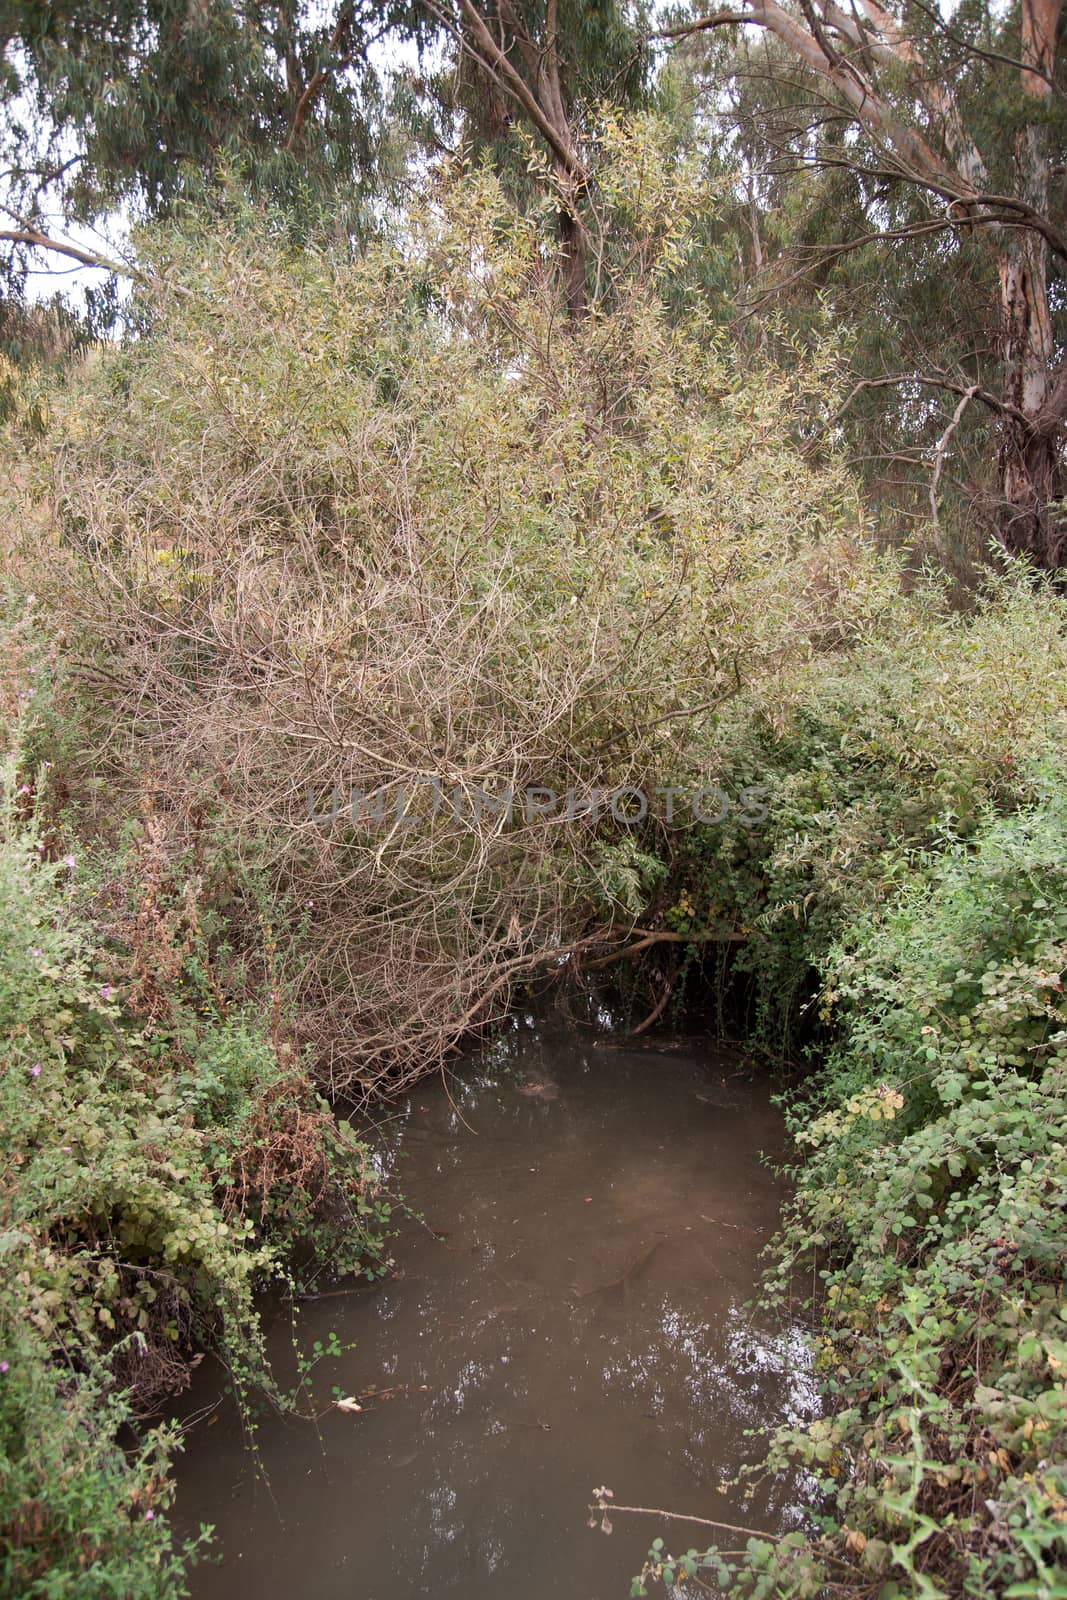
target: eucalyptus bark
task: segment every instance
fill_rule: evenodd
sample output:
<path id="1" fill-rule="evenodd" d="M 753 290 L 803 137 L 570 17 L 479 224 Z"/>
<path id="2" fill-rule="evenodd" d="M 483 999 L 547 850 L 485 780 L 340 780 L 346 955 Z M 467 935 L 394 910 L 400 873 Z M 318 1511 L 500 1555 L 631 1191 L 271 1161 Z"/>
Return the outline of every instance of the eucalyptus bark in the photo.
<path id="1" fill-rule="evenodd" d="M 1067 566 L 1067 521 L 1064 516 L 1064 412 L 1055 370 L 1055 340 L 1051 321 L 1048 286 L 1049 248 L 1045 238 L 1033 229 L 1008 230 L 1000 262 L 1000 288 L 1006 412 L 998 464 L 1003 502 L 1003 535 L 1006 547 L 1050 571 Z M 1015 156 L 1022 197 L 1037 215 L 1049 215 L 1049 157 L 1044 109 L 1051 92 L 1061 0 L 1023 0 L 1021 36 L 1021 85 L 1025 98 L 1034 105 L 1034 118 L 1016 134 Z"/>
<path id="2" fill-rule="evenodd" d="M 707 29 L 753 25 L 773 35 L 803 64 L 822 78 L 869 136 L 882 168 L 924 188 L 941 209 L 944 228 L 985 228 L 998 262 L 1001 377 L 999 396 L 982 390 L 982 402 L 999 413 L 1000 436 L 997 460 L 1000 534 L 1006 548 L 1050 572 L 1067 569 L 1067 471 L 1063 457 L 1067 440 L 1067 358 L 1057 350 L 1049 293 L 1049 265 L 1052 252 L 1067 265 L 1067 235 L 1056 220 L 1050 181 L 1049 103 L 1054 92 L 1058 32 L 1063 0 L 1022 0 L 1018 70 L 1024 114 L 1012 149 L 1016 177 L 1010 193 L 989 192 L 989 174 L 973 130 L 968 127 L 951 85 L 938 77 L 883 0 L 852 0 L 847 10 L 836 0 L 798 0 L 799 14 L 775 0 L 737 0 L 733 7 L 667 30 L 660 37 L 679 38 Z M 952 427 L 943 439 L 934 478 L 938 476 Z M 946 387 L 962 395 L 969 392 L 950 382 Z"/>

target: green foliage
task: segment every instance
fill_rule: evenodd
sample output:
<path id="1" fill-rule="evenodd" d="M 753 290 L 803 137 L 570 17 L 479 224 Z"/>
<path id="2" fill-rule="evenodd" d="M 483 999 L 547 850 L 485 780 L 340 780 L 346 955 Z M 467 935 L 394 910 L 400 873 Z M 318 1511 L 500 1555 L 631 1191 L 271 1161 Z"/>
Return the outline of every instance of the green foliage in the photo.
<path id="1" fill-rule="evenodd" d="M 647 35 L 653 26 L 648 5 L 602 0 L 585 3 L 563 0 L 550 16 L 545 5 L 522 0 L 517 5 L 490 0 L 477 7 L 494 36 L 501 40 L 516 70 L 536 98 L 544 93 L 545 58 L 550 48 L 559 63 L 560 108 L 578 144 L 593 136 L 601 105 L 607 103 L 617 110 L 632 110 L 648 103 L 654 55 Z M 523 131 L 512 126 L 523 121 L 523 106 L 502 91 L 499 76 L 486 70 L 471 52 L 449 49 L 441 77 L 431 85 L 439 102 L 462 107 L 464 142 L 477 155 L 487 154 L 509 186 L 521 189 L 528 157 Z"/>
<path id="2" fill-rule="evenodd" d="M 681 46 L 670 67 L 682 105 L 698 105 L 690 137 L 706 147 L 708 170 L 733 169 L 736 201 L 707 240 L 708 278 L 727 285 L 726 316 L 740 300 L 751 308 L 747 334 L 756 350 L 783 335 L 821 339 L 832 326 L 855 381 L 839 419 L 852 463 L 870 491 L 869 506 L 886 540 L 928 549 L 963 580 L 985 562 L 993 531 L 1001 428 L 996 405 L 959 404 L 972 385 L 1000 397 L 1010 380 L 998 288 L 1006 243 L 992 228 L 956 228 L 935 194 L 886 163 L 886 125 L 868 126 L 790 46 L 755 26 L 702 32 Z M 1050 55 L 1054 88 L 1046 101 L 1032 94 L 1017 64 L 1024 51 L 1021 8 L 971 0 L 955 8 L 951 22 L 923 3 L 880 10 L 888 30 L 862 64 L 886 109 L 886 119 L 924 139 L 947 163 L 998 194 L 1041 205 L 1045 217 L 1062 227 L 1063 196 L 1050 177 L 1064 138 L 1062 42 Z M 1049 319 L 1053 347 L 1064 335 L 1063 259 L 1054 249 L 1042 265 L 1041 314 Z M 844 43 L 833 31 L 841 13 L 823 12 L 831 53 Z M 942 469 L 934 469 L 942 439 Z"/>
<path id="3" fill-rule="evenodd" d="M 109 1354 L 96 1342 L 59 1337 L 46 1319 L 27 1317 L 24 1284 L 42 1274 L 47 1282 L 51 1265 L 27 1232 L 7 1227 L 0 1235 L 4 1272 L 0 1295 L 0 1564 L 0 1593 L 11 1600 L 75 1600 L 177 1600 L 188 1593 L 183 1570 L 210 1532 L 177 1548 L 165 1514 L 173 1495 L 167 1460 L 180 1444 L 177 1430 L 161 1426 L 142 1434 L 135 1448 L 123 1448 L 117 1437 L 130 1420 L 130 1407 L 117 1384 Z"/>
<path id="4" fill-rule="evenodd" d="M 54 860 L 29 806 L 37 799 L 6 757 L 0 835 L 0 1113 L 5 1159 L 0 1191 L 2 1368 L 0 1372 L 0 1592 L 14 1596 L 182 1595 L 182 1553 L 173 1547 L 163 1514 L 170 1499 L 164 1464 L 178 1437 L 168 1428 L 152 1432 L 128 1455 L 114 1440 L 120 1425 L 151 1411 L 165 1394 L 182 1388 L 197 1349 L 215 1349 L 243 1400 L 253 1384 L 271 1388 L 254 1300 L 256 1281 L 294 1277 L 288 1264 L 309 1246 L 321 1253 L 311 1269 L 380 1271 L 388 1215 L 365 1149 L 346 1123 L 338 1123 L 251 1008 L 204 1006 L 206 944 L 188 940 L 165 1009 L 146 1009 L 139 947 L 102 949 L 94 938 L 92 861 L 72 851 Z M 153 963 L 168 973 L 166 903 L 153 887 Z"/>
<path id="5" fill-rule="evenodd" d="M 319 7 L 296 3 L 251 9 L 228 0 L 189 6 L 185 0 L 108 0 L 43 6 L 13 1 L 4 7 L 0 104 L 3 108 L 4 201 L 10 219 L 51 232 L 74 223 L 96 223 L 129 206 L 137 215 L 160 215 L 190 195 L 206 196 L 223 170 L 241 169 L 253 194 L 279 202 L 298 232 L 331 211 L 333 226 L 358 236 L 374 225 L 367 206 L 368 181 L 377 199 L 387 192 L 403 144 L 390 114 L 387 90 L 370 60 L 371 42 L 384 23 L 408 36 L 419 30 L 414 8 L 407 5 Z M 113 291 L 89 290 L 90 320 L 105 326 L 119 310 Z M 27 265 L 26 246 L 4 246 L 3 276 L 19 287 Z"/>
<path id="6" fill-rule="evenodd" d="M 540 197 L 519 205 L 486 167 L 456 167 L 366 256 L 303 249 L 268 209 L 242 203 L 147 238 L 156 275 L 138 303 L 142 336 L 92 358 L 50 397 L 49 433 L 26 452 L 21 513 L 46 552 L 33 585 L 64 625 L 47 649 L 12 603 L 4 640 L 20 686 L 0 706 L 16 759 L 0 860 L 0 1108 L 14 1153 L 1 1190 L 0 1236 L 26 1255 L 4 1315 L 41 1335 L 11 1426 L 24 1439 L 33 1407 L 89 1405 L 103 1420 L 141 1410 L 184 1378 L 194 1348 L 217 1349 L 241 1390 L 266 1379 L 252 1293 L 255 1279 L 340 1267 L 380 1272 L 390 1214 L 366 1149 L 318 1091 L 400 1092 L 505 1004 L 514 985 L 571 949 L 624 944 L 639 918 L 648 947 L 723 950 L 722 975 L 747 979 L 763 1034 L 789 1044 L 820 988 L 833 1054 L 790 1113 L 802 1161 L 774 1292 L 817 1275 L 827 1415 L 778 1439 L 772 1462 L 807 1466 L 820 1499 L 812 1530 L 752 1542 L 744 1559 L 653 1550 L 648 1573 L 671 1583 L 705 1570 L 741 1595 L 815 1595 L 832 1581 L 860 1594 L 1037 1594 L 1062 1582 L 1062 1325 L 1064 776 L 1064 601 L 1025 579 L 993 586 L 967 617 L 869 547 L 853 486 L 829 443 L 843 394 L 835 351 L 743 364 L 710 316 L 692 228 L 707 200 L 701 175 L 651 117 L 623 122 L 599 114 L 587 316 L 567 317 L 552 172 L 527 144 Z M 633 828 L 603 805 L 531 812 L 521 792 L 692 794 L 718 784 L 731 802 L 715 825 L 659 804 Z M 55 1571 L 76 1571 L 63 1472 L 47 1455 L 3 1509 L 10 1529 L 43 1497 Z M 147 1457 L 127 1461 L 130 1489 L 115 1490 L 107 1454 L 93 1517 L 166 1500 Z M 165 1556 L 154 1517 L 141 1555 L 120 1542 L 128 1514 L 98 1536 L 115 1568 Z M 327 1351 L 298 1358 L 299 1387 Z"/>
<path id="7" fill-rule="evenodd" d="M 350 249 L 381 233 L 416 160 L 456 146 L 492 157 L 514 187 L 529 197 L 531 176 L 519 102 L 503 94 L 498 76 L 479 69 L 463 11 L 392 0 L 385 3 L 316 5 L 300 0 L 253 8 L 232 0 L 99 0 L 77 5 L 12 0 L 4 7 L 0 66 L 4 210 L 20 226 L 0 250 L 0 277 L 20 296 L 30 264 L 61 260 L 34 246 L 33 231 L 91 250 L 84 224 L 122 227 L 122 212 L 157 219 L 188 200 L 206 202 L 236 173 L 252 197 L 274 207 L 276 221 L 292 239 L 324 238 Z M 645 34 L 651 23 L 644 5 L 567 3 L 547 14 L 543 5 L 481 6 L 481 15 L 534 95 L 541 93 L 546 51 L 559 65 L 560 108 L 578 141 L 591 135 L 601 99 L 629 108 L 647 101 L 653 54 Z M 98 333 L 113 327 L 123 310 L 113 281 L 83 289 L 87 327 Z"/>
<path id="8" fill-rule="evenodd" d="M 744 977 L 750 985 L 754 1027 L 782 1050 L 798 1044 L 817 979 L 832 943 L 854 917 L 894 896 L 912 865 L 939 846 L 946 826 L 965 837 L 989 804 L 1008 810 L 1034 794 L 1032 757 L 1063 736 L 1062 683 L 1067 664 L 1063 602 L 1026 582 L 1000 585 L 968 616 L 945 611 L 936 587 L 893 599 L 846 648 L 820 654 L 722 710 L 717 753 L 719 786 L 733 801 L 720 824 L 679 836 L 666 898 L 673 906 L 673 925 L 695 933 L 734 928 L 745 938 L 723 979 Z M 679 918 L 682 894 L 689 911 Z"/>
<path id="9" fill-rule="evenodd" d="M 1058 753 L 1030 770 L 1031 803 L 1006 816 L 982 815 L 967 842 L 953 838 L 912 864 L 891 905 L 856 916 L 827 958 L 825 1001 L 842 1029 L 827 1066 L 789 1110 L 792 1132 L 804 1152 L 770 1287 L 771 1300 L 792 1304 L 794 1280 L 819 1279 L 817 1363 L 826 1410 L 815 1423 L 779 1432 L 768 1465 L 808 1469 L 817 1507 L 812 1532 L 779 1542 L 755 1541 L 741 1564 L 710 1555 L 698 1559 L 737 1595 L 815 1596 L 830 1582 L 855 1595 L 1051 1597 L 1067 1592 L 1067 1474 L 1061 1445 L 1067 1409 L 1067 1305 L 1062 1294 L 1067 1250 L 1067 1009 L 1067 777 Z M 658 1554 L 644 1576 L 664 1576 Z"/>

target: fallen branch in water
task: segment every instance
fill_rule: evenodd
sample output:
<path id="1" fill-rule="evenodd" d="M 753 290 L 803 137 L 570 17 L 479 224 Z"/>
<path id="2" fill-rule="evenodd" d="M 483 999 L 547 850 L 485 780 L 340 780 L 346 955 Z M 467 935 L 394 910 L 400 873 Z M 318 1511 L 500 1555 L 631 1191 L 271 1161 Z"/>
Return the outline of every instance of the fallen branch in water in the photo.
<path id="1" fill-rule="evenodd" d="M 657 1022 L 664 1011 L 673 993 L 675 985 L 672 977 L 665 982 L 663 994 L 652 1010 L 638 1026 L 631 1031 L 630 1037 L 634 1038 L 642 1034 Z"/>
<path id="2" fill-rule="evenodd" d="M 496 994 L 519 974 L 581 956 L 584 951 L 605 943 L 610 936 L 602 929 L 573 943 L 523 955 L 509 961 L 452 1028 L 458 1036 L 477 1023 L 480 1015 Z M 636 928 L 630 931 L 639 936 L 634 943 L 624 945 L 591 961 L 581 962 L 582 970 L 591 970 L 611 964 L 620 959 L 639 953 L 657 943 L 744 942 L 746 935 L 738 932 L 720 933 L 683 934 L 670 930 L 649 930 Z M 670 986 L 660 1005 L 634 1032 L 633 1037 L 641 1033 L 656 1021 L 670 998 Z"/>
<path id="3" fill-rule="evenodd" d="M 593 1491 L 595 1503 L 590 1506 L 591 1525 L 595 1526 L 596 1513 L 622 1513 L 638 1515 L 669 1521 L 681 1521 L 750 1538 L 764 1539 L 779 1544 L 783 1536 L 764 1531 L 741 1527 L 702 1517 L 654 1508 L 631 1507 L 615 1504 L 611 1490 L 602 1487 Z M 604 1531 L 610 1531 L 610 1526 Z"/>
<path id="4" fill-rule="evenodd" d="M 636 954 L 656 943 L 691 943 L 712 942 L 716 943 L 743 942 L 747 936 L 738 932 L 716 933 L 690 933 L 684 934 L 669 930 L 652 931 L 634 928 L 633 932 L 641 936 L 635 943 L 623 947 L 607 955 L 583 964 L 587 971 L 610 964 L 623 957 Z"/>
<path id="5" fill-rule="evenodd" d="M 616 1505 L 613 1500 L 613 1491 L 604 1487 L 592 1491 L 597 1501 L 590 1508 L 589 1527 L 597 1527 L 597 1512 L 601 1514 L 600 1528 L 609 1534 L 613 1531 L 608 1513 L 626 1513 L 670 1521 L 679 1521 L 741 1536 L 747 1539 L 760 1539 L 776 1544 L 785 1544 L 786 1536 L 767 1531 L 741 1527 L 712 1519 L 659 1509 Z M 850 1570 L 849 1563 L 824 1548 L 819 1557 L 846 1571 Z M 842 1585 L 827 1578 L 826 1588 L 841 1589 Z M 719 1552 L 724 1555 L 740 1555 L 742 1552 Z M 663 1561 L 670 1559 L 664 1556 Z"/>
<path id="6" fill-rule="evenodd" d="M 356 1294 L 370 1292 L 379 1288 L 379 1283 L 358 1283 L 353 1285 L 317 1293 L 307 1293 L 294 1295 L 293 1299 L 301 1304 L 320 1301 L 331 1298 L 350 1296 Z"/>

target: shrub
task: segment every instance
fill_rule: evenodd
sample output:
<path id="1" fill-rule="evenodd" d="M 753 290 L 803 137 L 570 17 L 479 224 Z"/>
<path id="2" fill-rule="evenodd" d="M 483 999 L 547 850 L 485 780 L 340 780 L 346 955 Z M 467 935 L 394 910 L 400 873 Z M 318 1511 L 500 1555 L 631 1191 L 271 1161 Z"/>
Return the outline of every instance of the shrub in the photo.
<path id="1" fill-rule="evenodd" d="M 826 450 L 799 447 L 812 416 L 834 404 L 832 364 L 742 372 L 692 296 L 682 317 L 666 305 L 684 274 L 688 217 L 707 199 L 648 124 L 610 130 L 598 184 L 604 222 L 600 294 L 584 322 L 568 321 L 559 297 L 553 207 L 520 214 L 487 171 L 459 172 L 405 222 L 403 249 L 379 247 L 357 262 L 308 251 L 297 257 L 269 235 L 269 219 L 237 213 L 154 241 L 159 287 L 145 302 L 146 337 L 93 363 L 57 407 L 49 485 L 80 593 L 72 599 L 89 762 L 70 764 L 74 793 L 93 776 L 130 810 L 149 786 L 180 852 L 200 814 L 278 900 L 314 911 L 294 969 L 303 1031 L 321 1079 L 353 1095 L 402 1087 L 504 1002 L 514 981 L 590 941 L 622 937 L 650 895 L 614 892 L 627 831 L 603 817 L 524 814 L 527 788 L 588 794 L 700 781 L 714 766 L 715 712 L 743 687 L 856 637 L 895 601 L 896 573 L 857 538 L 863 519 L 846 477 Z M 624 214 L 635 248 L 621 260 L 608 244 L 612 216 Z M 477 797 L 521 796 L 510 821 Z M 347 802 L 355 790 L 374 798 L 354 820 Z M 409 799 L 415 825 L 397 823 Z"/>
<path id="2" fill-rule="evenodd" d="M 934 586 L 901 598 L 848 650 L 794 664 L 722 710 L 714 761 L 723 792 L 758 799 L 759 822 L 735 804 L 719 826 L 679 833 L 673 843 L 672 873 L 660 899 L 672 927 L 699 934 L 721 927 L 748 930 L 722 976 L 749 982 L 755 1031 L 780 1049 L 795 1046 L 814 1017 L 813 1005 L 831 946 L 853 919 L 891 903 L 910 872 L 944 844 L 945 832 L 966 838 L 991 807 L 1007 812 L 1035 797 L 1034 760 L 1067 732 L 1062 686 L 1067 670 L 1067 616 L 1063 599 L 1023 578 L 997 583 L 968 616 L 947 612 Z"/>
<path id="3" fill-rule="evenodd" d="M 96 1342 L 59 1335 L 45 1320 L 27 1317 L 25 1283 L 54 1281 L 54 1264 L 26 1232 L 6 1227 L 0 1235 L 4 1272 L 0 1296 L 0 1492 L 0 1595 L 72 1600 L 170 1600 L 188 1594 L 183 1571 L 207 1533 L 177 1549 L 165 1515 L 173 1494 L 167 1462 L 179 1443 L 178 1430 L 160 1426 L 141 1435 L 135 1448 L 121 1446 L 118 1435 L 130 1422 L 130 1408 L 117 1384 L 111 1360 Z"/>
<path id="4" fill-rule="evenodd" d="M 1059 766 L 1037 762 L 1064 734 L 1065 603 L 1020 575 L 993 585 L 972 616 L 953 616 L 940 587 L 871 552 L 854 490 L 825 442 L 838 399 L 831 357 L 742 371 L 687 279 L 687 230 L 705 195 L 650 122 L 607 122 L 589 217 L 598 291 L 584 320 L 568 319 L 558 286 L 555 204 L 520 212 L 486 170 L 458 170 L 401 224 L 401 242 L 352 259 L 288 248 L 268 217 L 235 204 L 149 240 L 139 339 L 95 357 L 39 411 L 52 430 L 23 466 L 26 508 L 51 534 L 38 588 L 64 622 L 50 647 L 13 619 L 5 635 L 23 686 L 0 709 L 16 725 L 18 758 L 0 862 L 4 1116 L 13 1142 L 0 1222 L 26 1257 L 9 1302 L 38 1334 L 33 1405 L 145 1408 L 183 1377 L 191 1350 L 211 1342 L 242 1382 L 264 1374 L 251 1288 L 306 1253 L 378 1271 L 388 1218 L 367 1153 L 315 1086 L 366 1098 L 406 1087 L 495 1012 L 539 966 L 608 960 L 625 948 L 722 949 L 722 969 L 752 982 L 758 1025 L 787 1044 L 821 980 L 824 1022 L 839 1031 L 828 1066 L 790 1113 L 805 1160 L 782 1242 L 781 1296 L 792 1268 L 821 1269 L 822 1369 L 832 1407 L 811 1429 L 782 1433 L 771 1461 L 807 1464 L 825 1501 L 814 1533 L 754 1544 L 739 1568 L 691 1552 L 679 1569 L 712 1568 L 739 1593 L 1046 1594 L 1062 1584 L 1061 1357 L 1064 782 Z M 630 828 L 602 800 L 629 788 L 688 792 L 717 783 L 746 802 L 713 827 L 661 806 Z M 73 1474 L 42 1456 L 59 1529 Z M 127 1505 L 150 1507 L 147 1456 L 133 1460 Z M 571 808 L 523 806 L 536 789 L 574 796 Z"/>

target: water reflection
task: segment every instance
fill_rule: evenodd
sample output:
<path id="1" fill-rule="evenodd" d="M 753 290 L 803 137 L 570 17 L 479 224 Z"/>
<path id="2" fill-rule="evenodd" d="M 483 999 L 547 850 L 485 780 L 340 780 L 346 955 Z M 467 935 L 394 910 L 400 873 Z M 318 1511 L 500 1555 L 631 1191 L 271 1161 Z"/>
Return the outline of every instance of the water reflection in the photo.
<path id="1" fill-rule="evenodd" d="M 759 1152 L 776 1150 L 781 1132 L 763 1084 L 708 1048 L 626 1051 L 596 1048 L 576 1030 L 553 1034 L 530 1026 L 501 1037 L 446 1093 L 439 1083 L 414 1095 L 381 1154 L 427 1227 L 408 1226 L 397 1245 L 401 1274 L 373 1294 L 311 1302 L 301 1316 L 304 1347 L 334 1331 L 357 1347 L 324 1373 L 320 1403 L 327 1407 L 332 1382 L 349 1393 L 394 1390 L 353 1416 L 327 1410 L 319 1426 L 272 1418 L 258 1433 L 270 1486 L 257 1480 L 230 1414 L 194 1434 L 180 1474 L 182 1515 L 219 1527 L 224 1561 L 194 1574 L 193 1596 L 386 1600 L 421 1597 L 604 1600 L 625 1596 L 654 1528 L 617 1526 L 611 1539 L 587 1529 L 586 1510 L 594 1484 L 608 1483 L 620 1499 L 770 1528 L 794 1521 L 804 1490 L 797 1482 L 764 1483 L 750 1502 L 725 1485 L 743 1461 L 759 1454 L 758 1436 L 778 1422 L 810 1416 L 815 1400 L 804 1345 L 794 1331 L 753 1327 L 743 1309 L 758 1274 L 758 1253 L 775 1224 L 780 1193 Z M 276 1354 L 285 1361 L 285 1332 L 279 1327 Z"/>

